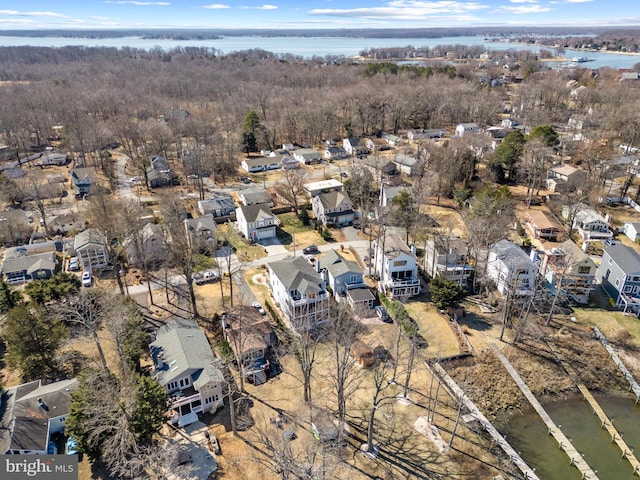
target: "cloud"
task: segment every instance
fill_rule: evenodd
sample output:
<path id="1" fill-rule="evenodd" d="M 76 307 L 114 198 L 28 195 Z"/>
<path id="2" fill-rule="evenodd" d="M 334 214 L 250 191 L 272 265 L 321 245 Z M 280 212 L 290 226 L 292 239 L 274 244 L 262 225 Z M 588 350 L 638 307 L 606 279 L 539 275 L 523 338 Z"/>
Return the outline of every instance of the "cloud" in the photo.
<path id="1" fill-rule="evenodd" d="M 118 0 L 114 1 L 108 0 L 104 3 L 111 4 L 125 5 L 148 6 L 166 6 L 170 5 L 170 2 L 164 2 L 160 1 L 156 2 L 147 1 L 125 0 Z"/>
<path id="2" fill-rule="evenodd" d="M 346 9 L 313 9 L 307 13 L 314 15 L 337 16 L 367 18 L 382 18 L 387 20 L 400 19 L 414 20 L 424 17 L 439 15 L 450 15 L 455 16 L 466 15 L 472 12 L 490 8 L 489 6 L 477 1 L 464 2 L 453 0 L 427 1 L 410 0 L 394 0 L 386 3 L 387 6 L 379 7 L 370 7 Z"/>
<path id="3" fill-rule="evenodd" d="M 243 6 L 239 7 L 240 9 L 245 10 L 273 10 L 278 9 L 278 7 L 274 5 L 265 4 L 265 5 L 254 7 L 247 6 Z"/>
<path id="4" fill-rule="evenodd" d="M 512 3 L 538 3 L 537 0 L 508 0 Z"/>
<path id="5" fill-rule="evenodd" d="M 540 13 L 544 13 L 553 10 L 549 7 L 544 7 L 540 5 L 531 4 L 533 5 L 513 6 L 509 6 L 501 7 L 495 11 L 502 13 L 506 13 L 519 15 L 521 14 Z"/>
<path id="6" fill-rule="evenodd" d="M 209 4 L 211 5 L 206 5 L 201 8 L 210 9 L 227 9 L 231 7 L 229 5 L 221 4 Z"/>
<path id="7" fill-rule="evenodd" d="M 54 12 L 40 12 L 36 11 L 28 12 L 24 12 L 13 10 L 0 10 L 0 15 L 20 16 L 29 17 L 41 17 L 64 18 L 69 18 L 68 16 Z"/>
<path id="8" fill-rule="evenodd" d="M 565 0 L 569 3 L 585 3 L 593 1 L 594 0 Z"/>

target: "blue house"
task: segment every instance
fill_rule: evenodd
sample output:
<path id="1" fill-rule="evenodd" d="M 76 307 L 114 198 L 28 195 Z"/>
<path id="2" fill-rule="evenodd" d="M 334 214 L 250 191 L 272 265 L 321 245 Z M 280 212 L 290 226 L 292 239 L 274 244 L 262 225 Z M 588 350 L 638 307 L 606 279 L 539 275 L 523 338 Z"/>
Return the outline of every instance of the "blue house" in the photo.
<path id="1" fill-rule="evenodd" d="M 616 307 L 622 307 L 625 312 L 629 310 L 637 313 L 640 312 L 640 255 L 632 249 L 620 243 L 617 243 L 606 248 L 604 251 L 601 263 L 596 272 L 596 280 L 600 282 L 601 286 L 612 299 Z"/>

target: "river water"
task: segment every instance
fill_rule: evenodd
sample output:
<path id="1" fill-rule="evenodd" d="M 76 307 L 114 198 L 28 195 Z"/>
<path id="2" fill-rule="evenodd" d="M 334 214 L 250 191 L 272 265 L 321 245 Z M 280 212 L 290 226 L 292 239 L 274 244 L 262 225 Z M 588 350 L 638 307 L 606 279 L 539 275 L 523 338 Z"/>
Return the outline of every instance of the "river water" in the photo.
<path id="1" fill-rule="evenodd" d="M 505 49 L 540 51 L 539 46 L 494 42 L 487 41 L 481 36 L 472 36 L 429 38 L 381 38 L 310 36 L 291 37 L 249 36 L 224 36 L 218 39 L 202 40 L 169 40 L 147 39 L 141 37 L 95 38 L 0 36 L 0 46 L 35 46 L 58 47 L 70 45 L 80 46 L 129 47 L 148 50 L 157 47 L 167 50 L 177 47 L 205 47 L 218 49 L 224 53 L 259 48 L 278 54 L 288 53 L 306 58 L 329 55 L 342 55 L 348 57 L 357 56 L 363 49 L 374 48 L 410 46 L 431 48 L 441 45 L 453 45 L 482 46 L 488 50 L 507 50 Z M 585 57 L 595 60 L 578 65 L 587 68 L 609 67 L 617 69 L 622 68 L 630 68 L 636 63 L 640 62 L 640 56 L 599 52 L 588 52 L 566 49 L 564 54 L 568 62 L 574 57 Z"/>
<path id="2" fill-rule="evenodd" d="M 545 405 L 545 409 L 581 454 L 592 469 L 597 471 L 597 475 L 600 480 L 630 480 L 635 479 L 629 462 L 622 458 L 622 454 L 616 444 L 612 443 L 607 431 L 601 428 L 598 417 L 594 415 L 588 404 L 583 399 L 574 399 Z M 544 424 L 532 409 L 527 409 L 511 421 L 506 435 L 507 439 L 529 465 L 533 468 L 542 480 L 580 480 L 580 475 L 577 469 L 571 466 L 567 455 L 559 449 L 555 439 L 549 435 Z M 631 449 L 640 447 L 640 406 L 635 404 L 628 398 L 598 396 L 597 400 Z M 635 454 L 640 456 L 640 448 Z"/>

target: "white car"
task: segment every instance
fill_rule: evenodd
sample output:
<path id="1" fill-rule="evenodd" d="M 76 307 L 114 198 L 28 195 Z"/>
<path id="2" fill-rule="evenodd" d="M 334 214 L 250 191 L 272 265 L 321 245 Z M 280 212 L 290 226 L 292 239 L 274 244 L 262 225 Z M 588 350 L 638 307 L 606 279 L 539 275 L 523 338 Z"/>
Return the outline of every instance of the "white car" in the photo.
<path id="1" fill-rule="evenodd" d="M 252 305 L 255 309 L 256 308 L 261 315 L 266 315 L 266 313 L 262 305 L 258 302 L 253 302 Z"/>
<path id="2" fill-rule="evenodd" d="M 82 274 L 82 285 L 85 287 L 91 287 L 93 282 L 91 272 L 85 270 Z"/>
<path id="3" fill-rule="evenodd" d="M 214 282 L 220 279 L 220 276 L 218 272 L 214 270 L 208 270 L 196 273 L 193 277 L 195 284 L 200 285 L 205 284 L 210 282 Z"/>

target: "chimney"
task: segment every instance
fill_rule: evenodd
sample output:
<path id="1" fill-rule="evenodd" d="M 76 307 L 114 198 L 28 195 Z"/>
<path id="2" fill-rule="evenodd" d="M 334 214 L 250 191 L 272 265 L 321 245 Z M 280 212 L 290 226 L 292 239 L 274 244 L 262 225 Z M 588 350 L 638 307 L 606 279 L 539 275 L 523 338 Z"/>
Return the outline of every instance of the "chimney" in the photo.
<path id="1" fill-rule="evenodd" d="M 163 354 L 161 353 L 159 353 L 156 358 L 156 369 L 158 370 L 162 370 L 164 366 Z"/>
<path id="2" fill-rule="evenodd" d="M 46 411 L 49 411 L 49 408 L 44 402 L 41 398 L 38 398 L 38 403 L 41 408 Z"/>

